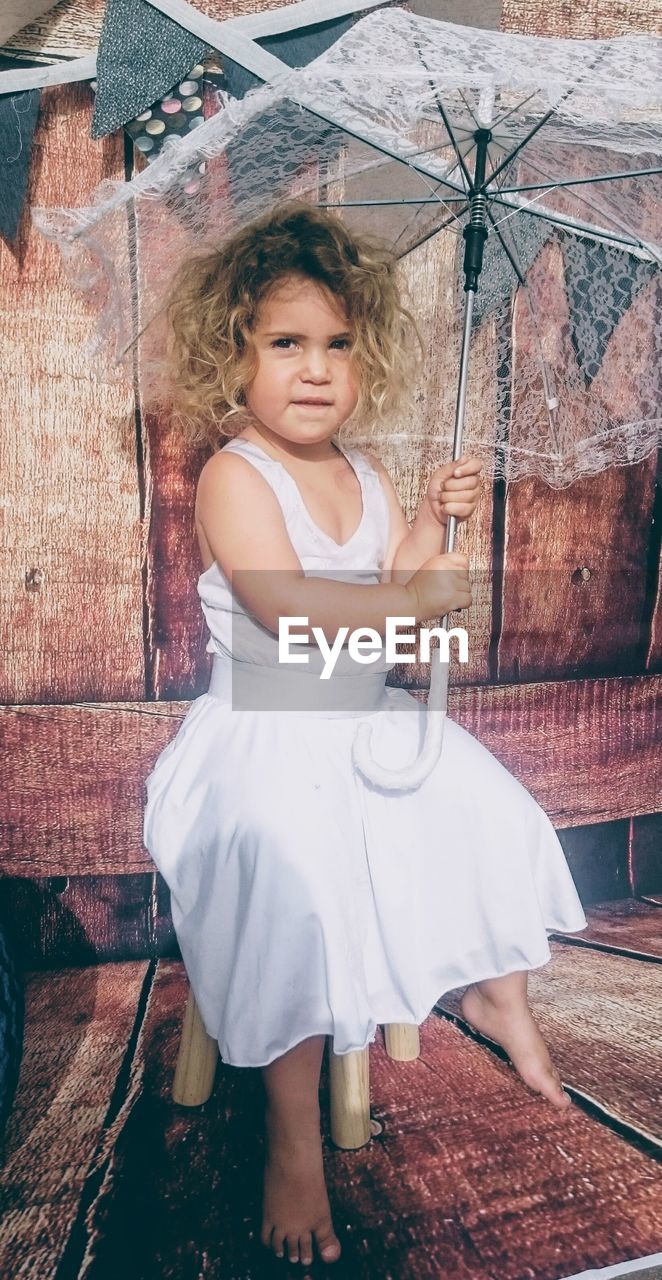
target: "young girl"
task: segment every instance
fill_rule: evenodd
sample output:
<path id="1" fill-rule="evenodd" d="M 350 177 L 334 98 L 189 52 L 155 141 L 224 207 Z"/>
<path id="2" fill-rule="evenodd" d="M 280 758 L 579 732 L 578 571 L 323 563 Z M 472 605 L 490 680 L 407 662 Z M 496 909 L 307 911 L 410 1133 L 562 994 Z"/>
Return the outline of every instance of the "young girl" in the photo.
<path id="1" fill-rule="evenodd" d="M 374 240 L 350 234 L 339 218 L 291 200 L 237 233 L 217 252 L 181 268 L 172 293 L 170 357 L 177 405 L 194 441 L 233 437 L 207 460 L 199 477 L 195 517 L 203 569 L 197 585 L 214 655 L 210 690 L 196 700 L 148 779 L 143 840 L 171 890 L 172 913 L 184 963 L 205 1026 L 227 1064 L 262 1068 L 266 1094 L 267 1155 L 261 1240 L 278 1255 L 309 1264 L 315 1248 L 327 1262 L 340 1257 L 323 1174 L 318 1088 L 325 1037 L 338 1055 L 360 1050 L 374 1040 L 377 1023 L 422 1023 L 445 991 L 466 986 L 461 1012 L 472 1025 L 502 1045 L 525 1082 L 559 1108 L 571 1105 L 527 1004 L 527 971 L 549 961 L 548 930 L 580 931 L 586 920 L 558 839 L 547 816 L 514 777 L 471 735 L 447 718 L 440 763 L 418 789 L 391 792 L 372 785 L 352 765 L 352 743 L 359 724 L 370 721 L 373 757 L 392 770 L 410 763 L 420 753 L 426 708 L 406 691 L 384 685 L 393 663 L 356 664 L 344 648 L 329 680 L 320 681 L 320 648 L 309 639 L 316 625 L 331 645 L 340 627 L 385 629 L 389 616 L 428 621 L 471 604 L 467 556 L 441 553 L 447 516 L 466 520 L 478 505 L 480 462 L 470 457 L 435 469 L 414 525 L 408 526 L 388 474 L 376 457 L 340 443 L 348 419 L 374 420 L 403 400 L 411 367 L 415 327 L 399 296 L 395 261 Z M 279 618 L 297 618 L 307 666 L 279 662 Z"/>

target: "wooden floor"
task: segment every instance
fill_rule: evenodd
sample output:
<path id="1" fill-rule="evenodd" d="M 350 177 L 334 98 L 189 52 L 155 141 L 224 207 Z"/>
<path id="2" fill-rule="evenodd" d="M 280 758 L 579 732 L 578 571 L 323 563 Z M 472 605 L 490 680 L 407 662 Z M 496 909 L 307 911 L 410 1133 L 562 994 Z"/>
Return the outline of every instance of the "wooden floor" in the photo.
<path id="1" fill-rule="evenodd" d="M 403 1280 L 552 1280 L 662 1252 L 662 1028 L 662 914 L 658 906 L 627 901 L 590 908 L 590 928 L 579 940 L 552 940 L 552 963 L 530 975 L 531 1002 L 575 1104 L 563 1117 L 526 1087 L 497 1048 L 477 1035 L 458 1018 L 458 993 L 447 994 L 421 1028 L 422 1056 L 413 1063 L 393 1063 L 384 1052 L 381 1028 L 370 1052 L 372 1110 L 384 1131 L 358 1152 L 339 1151 L 325 1137 L 325 1161 L 335 1224 L 343 1244 L 343 1259 L 331 1268 L 318 1263 L 305 1274 Z M 17 1097 L 4 1139 L 0 1275 L 21 1280 L 239 1280 L 303 1274 L 305 1269 L 272 1259 L 258 1240 L 263 1149 L 261 1126 L 261 1073 L 219 1065 L 214 1092 L 202 1109 L 175 1106 L 169 1097 L 187 988 L 182 962 L 164 959 L 35 972 L 27 976 L 25 1049 Z M 320 1084 L 324 1130 L 328 1136 L 328 1068 L 325 1060 Z"/>

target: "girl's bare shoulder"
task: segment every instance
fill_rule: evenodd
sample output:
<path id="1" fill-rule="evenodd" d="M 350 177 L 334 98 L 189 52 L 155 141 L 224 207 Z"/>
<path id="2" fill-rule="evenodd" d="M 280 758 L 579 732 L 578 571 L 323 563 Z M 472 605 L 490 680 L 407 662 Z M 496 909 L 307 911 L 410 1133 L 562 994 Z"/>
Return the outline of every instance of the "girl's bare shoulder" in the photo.
<path id="1" fill-rule="evenodd" d="M 220 449 L 211 455 L 203 465 L 198 478 L 196 490 L 196 511 L 202 510 L 209 502 L 215 505 L 219 499 L 231 491 L 233 495 L 245 493 L 248 498 L 270 487 L 255 466 L 240 454 L 231 450 Z"/>
<path id="2" fill-rule="evenodd" d="M 299 569 L 299 562 L 289 537 L 282 508 L 273 490 L 261 473 L 246 459 L 235 452 L 219 450 L 204 463 L 198 479 L 195 506 L 195 522 L 204 559 L 214 558 L 231 581 L 234 569 Z"/>

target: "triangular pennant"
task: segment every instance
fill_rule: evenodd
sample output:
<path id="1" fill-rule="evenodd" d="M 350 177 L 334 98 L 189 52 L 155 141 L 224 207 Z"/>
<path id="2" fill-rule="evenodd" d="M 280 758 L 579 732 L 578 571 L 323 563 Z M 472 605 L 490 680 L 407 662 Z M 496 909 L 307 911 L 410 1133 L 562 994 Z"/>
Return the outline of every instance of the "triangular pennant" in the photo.
<path id="1" fill-rule="evenodd" d="M 265 38 L 255 41 L 287 65 L 293 67 L 306 65 L 330 47 L 352 26 L 354 19 L 352 15 Z M 334 156 L 337 149 L 337 131 L 331 128 L 323 121 L 311 116 L 306 123 L 310 133 L 310 158 L 322 164 Z M 241 98 L 251 89 L 263 82 L 223 54 L 224 86 L 233 98 Z M 284 137 L 297 129 L 301 110 L 294 102 L 284 101 L 270 112 L 268 134 L 278 128 Z M 251 173 L 240 163 L 235 163 L 237 149 L 231 144 L 226 151 L 234 189 L 238 197 L 246 184 L 252 181 Z M 249 124 L 242 139 L 242 152 L 244 156 L 252 134 L 255 138 L 255 159 L 258 164 L 265 135 L 265 118 L 260 116 Z M 287 195 L 290 177 L 297 172 L 301 162 L 300 158 L 293 163 L 291 176 L 284 162 L 279 187 L 274 189 L 274 199 Z"/>
<path id="2" fill-rule="evenodd" d="M 502 240 L 492 225 L 488 222 L 488 236 L 484 248 L 483 267 L 474 303 L 473 322 L 476 326 L 500 308 L 504 301 L 510 297 L 518 282 L 518 276 L 509 258 L 504 243 L 525 279 L 542 246 L 552 234 L 553 228 L 541 219 L 530 218 L 525 221 L 521 218 L 517 229 L 510 227 L 499 228 Z M 458 291 L 464 288 L 463 257 L 464 244 L 460 241 L 460 249 L 456 261 Z"/>
<path id="3" fill-rule="evenodd" d="M 164 145 L 174 138 L 181 138 L 204 122 L 203 105 L 203 85 L 213 77 L 205 73 L 201 62 L 188 69 L 186 76 L 168 95 L 140 113 L 136 119 L 129 121 L 125 127 L 126 134 L 148 163 L 158 159 Z M 180 173 L 178 197 L 184 222 L 192 229 L 197 226 L 202 232 L 204 225 L 204 195 L 206 163 L 198 157 L 188 168 Z"/>
<path id="4" fill-rule="evenodd" d="M 563 245 L 565 277 L 570 316 L 571 336 L 578 363 L 588 386 L 598 374 L 612 333 L 632 303 L 634 298 L 656 273 L 656 265 L 638 259 L 626 251 L 573 235 L 565 235 Z"/>
<path id="5" fill-rule="evenodd" d="M 204 82 L 210 78 L 204 73 L 204 64 L 200 63 L 188 69 L 183 79 L 162 99 L 153 103 L 125 125 L 125 131 L 148 162 L 157 159 L 164 144 L 174 138 L 181 138 L 204 122 L 203 104 Z"/>
<path id="6" fill-rule="evenodd" d="M 201 60 L 207 48 L 204 42 L 192 35 L 144 0 L 107 0 L 97 59 L 97 91 L 91 133 L 92 138 L 97 139 L 124 125 L 167 94 L 171 88 L 184 78 L 190 67 Z"/>
<path id="7" fill-rule="evenodd" d="M 352 26 L 354 19 L 351 15 L 343 18 L 330 20 L 291 32 L 283 33 L 256 40 L 256 43 L 290 67 L 303 67 L 327 50 Z M 248 90 L 262 83 L 258 77 L 223 54 L 223 66 L 227 89 L 233 98 L 243 98 Z"/>
<path id="8" fill-rule="evenodd" d="M 39 110 L 40 89 L 34 89 L 18 94 L 0 96 L 0 234 L 10 240 L 14 239 L 18 229 L 26 191 L 33 136 Z"/>

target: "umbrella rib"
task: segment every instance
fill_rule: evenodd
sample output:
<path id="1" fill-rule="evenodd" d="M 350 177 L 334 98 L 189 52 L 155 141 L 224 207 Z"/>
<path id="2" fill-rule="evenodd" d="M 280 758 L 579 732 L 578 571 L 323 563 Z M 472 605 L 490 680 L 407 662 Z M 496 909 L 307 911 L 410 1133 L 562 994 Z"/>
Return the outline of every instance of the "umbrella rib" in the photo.
<path id="1" fill-rule="evenodd" d="M 533 91 L 523 102 L 518 103 L 510 109 L 493 124 L 492 129 L 494 131 L 498 130 L 499 126 L 513 114 L 517 111 L 521 111 L 535 96 L 536 98 L 537 91 Z"/>
<path id="2" fill-rule="evenodd" d="M 513 160 L 555 113 L 556 108 L 551 108 L 525 137 L 520 141 L 513 151 L 508 154 L 497 168 L 490 176 L 489 181 L 493 183 L 500 174 Z M 562 101 L 572 93 L 570 89 L 561 101 Z"/>
<path id="3" fill-rule="evenodd" d="M 492 202 L 503 206 L 511 211 L 496 225 L 501 225 L 511 217 L 523 213 L 542 219 L 553 225 L 609 243 L 621 244 L 632 250 L 636 255 L 647 260 L 658 261 L 657 255 L 651 250 L 650 246 L 642 242 L 617 235 L 588 223 L 582 223 L 560 214 L 534 208 L 532 202 L 517 204 L 506 198 L 491 194 Z"/>
<path id="4" fill-rule="evenodd" d="M 376 150 L 417 173 L 422 177 L 426 177 L 439 184 L 447 186 L 462 197 L 466 197 L 466 192 L 459 185 L 423 166 L 415 163 L 409 157 L 400 155 L 395 151 L 376 141 L 368 134 L 357 132 L 337 119 L 309 106 L 304 99 L 293 99 L 296 102 L 313 115 L 338 128 L 356 140 Z M 411 153 L 414 156 L 426 153 L 419 150 Z"/>
<path id="5" fill-rule="evenodd" d="M 597 175 L 593 177 L 578 178 L 555 181 L 550 181 L 546 183 L 535 183 L 518 186 L 498 188 L 501 194 L 517 194 L 523 192 L 537 190 L 553 190 L 557 188 L 591 184 L 614 180 L 643 176 L 654 176 L 662 173 L 662 167 L 626 171 L 610 174 Z M 533 168 L 537 168 L 529 159 L 528 164 Z"/>
<path id="6" fill-rule="evenodd" d="M 526 279 L 517 260 L 507 244 L 497 222 L 495 220 L 491 211 L 488 206 L 487 214 L 494 231 L 495 231 L 500 242 L 521 285 L 526 286 Z"/>
<path id="7" fill-rule="evenodd" d="M 430 239 L 438 234 L 449 226 L 453 219 L 459 220 L 459 217 L 467 211 L 470 206 L 467 201 L 458 214 L 454 214 L 439 226 L 430 231 L 402 254 L 403 258 L 407 256 L 412 252 Z"/>
<path id="8" fill-rule="evenodd" d="M 488 216 L 514 269 L 519 277 L 520 283 L 523 287 L 523 296 L 529 313 L 538 354 L 540 369 L 545 395 L 548 423 L 556 450 L 555 457 L 561 457 L 561 451 L 554 411 L 556 407 L 552 390 L 550 390 L 548 368 L 545 359 L 542 339 L 536 313 L 532 303 L 530 292 L 526 284 L 526 280 L 514 257 L 509 251 L 507 244 L 492 216 L 491 212 L 488 207 Z"/>
<path id="9" fill-rule="evenodd" d="M 302 98 L 290 98 L 313 115 L 338 128 L 355 139 L 376 150 L 422 175 L 430 178 L 437 183 L 448 186 L 452 190 L 461 195 L 465 195 L 462 187 L 417 164 L 411 162 L 409 158 L 401 155 L 365 134 L 357 132 L 344 123 L 308 105 L 302 95 Z M 421 154 L 420 151 L 411 154 Z"/>
<path id="10" fill-rule="evenodd" d="M 438 109 L 452 145 L 455 152 L 469 190 L 473 185 L 471 176 L 453 132 L 451 126 L 440 99 L 435 92 L 435 98 Z"/>
<path id="11" fill-rule="evenodd" d="M 490 181 L 494 181 L 547 122 L 557 111 L 559 106 L 563 104 L 574 92 L 578 85 L 572 85 L 561 97 L 558 103 L 548 111 L 511 153 L 505 157 L 502 163 L 490 176 Z M 593 71 L 603 55 L 600 51 L 590 69 Z"/>
<path id="12" fill-rule="evenodd" d="M 450 216 L 444 226 L 448 225 L 453 221 L 459 221 L 460 217 L 464 211 L 464 208 L 457 213 L 453 212 L 452 210 L 448 209 Z M 440 205 L 445 206 L 445 198 L 437 195 L 437 189 L 433 190 L 430 185 L 431 197 L 432 201 L 437 201 Z M 404 226 L 402 231 L 395 242 L 397 244 L 403 233 L 404 235 Z M 437 183 L 437 188 L 441 184 Z"/>
<path id="13" fill-rule="evenodd" d="M 444 109 L 440 98 L 435 88 L 432 78 L 429 83 L 433 93 L 435 101 L 461 169 L 464 175 L 468 190 L 472 189 L 472 179 L 463 157 Z M 424 59 L 418 42 L 415 39 L 414 44 L 420 61 L 427 73 L 431 76 L 432 74 Z"/>
<path id="14" fill-rule="evenodd" d="M 626 233 L 628 229 L 613 215 L 597 207 L 585 196 L 577 195 L 576 198 L 579 202 L 585 205 L 593 212 L 604 218 L 620 231 Z M 538 165 L 529 159 L 527 163 L 542 176 L 547 178 L 550 176 Z M 639 237 L 634 234 L 633 239 L 641 248 L 648 249 L 649 246 Z M 499 188 L 500 194 L 504 194 L 504 188 Z M 544 187 L 541 192 L 547 189 L 549 189 Z"/>
<path id="15" fill-rule="evenodd" d="M 465 96 L 462 90 L 460 88 L 459 93 L 461 98 L 466 108 L 468 113 L 473 121 L 476 129 L 480 128 L 478 121 Z"/>
<path id="16" fill-rule="evenodd" d="M 327 202 L 318 202 L 319 207 L 328 208 L 343 208 L 404 205 L 425 205 L 430 204 L 446 206 L 455 203 L 462 203 L 466 209 L 466 196 L 443 197 L 426 196 L 422 197 L 382 198 L 364 200 L 346 200 Z"/>
<path id="17" fill-rule="evenodd" d="M 475 149 L 477 145 L 474 138 L 470 145 L 465 154 L 465 160 L 471 153 Z"/>

